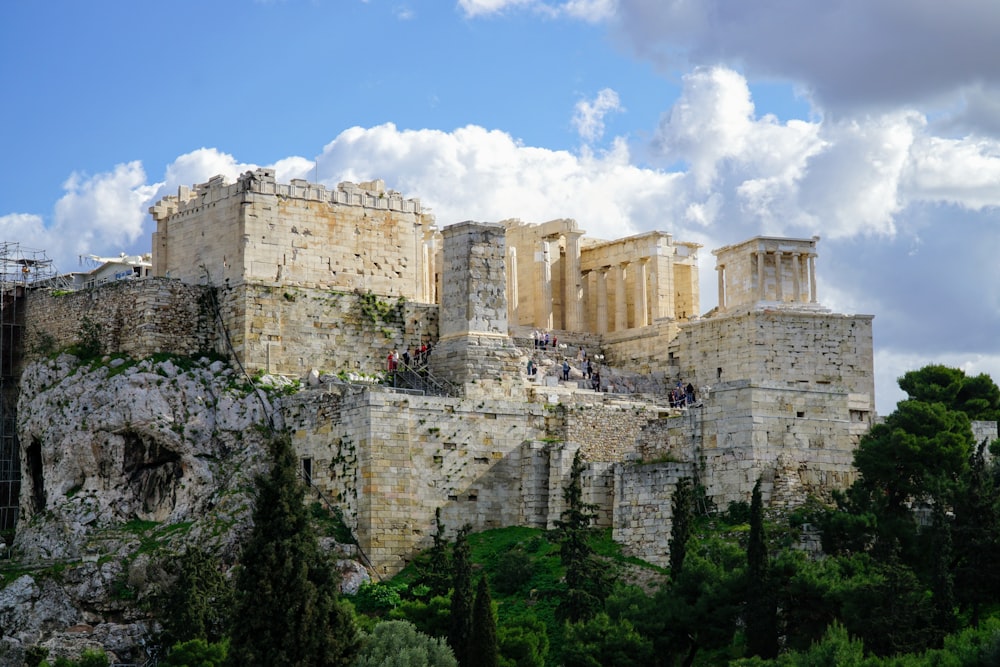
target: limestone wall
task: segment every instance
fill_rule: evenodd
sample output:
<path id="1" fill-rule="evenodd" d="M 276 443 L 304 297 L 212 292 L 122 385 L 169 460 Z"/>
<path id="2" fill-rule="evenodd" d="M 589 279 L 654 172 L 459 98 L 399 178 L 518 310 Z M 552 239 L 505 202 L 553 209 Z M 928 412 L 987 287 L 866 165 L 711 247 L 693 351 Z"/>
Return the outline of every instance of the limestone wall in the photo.
<path id="1" fill-rule="evenodd" d="M 69 293 L 60 293 L 47 290 L 28 290 L 25 302 L 24 350 L 28 361 L 53 350 L 80 342 L 81 332 L 86 321 L 94 325 L 105 353 L 123 353 L 139 358 L 156 353 L 171 353 L 189 355 L 215 350 L 215 324 L 207 288 L 165 279 L 145 279 L 109 283 L 98 288 Z"/>
<path id="2" fill-rule="evenodd" d="M 233 346 L 249 372 L 263 371 L 300 377 L 312 369 L 334 373 L 348 371 L 371 375 L 385 370 L 388 354 L 395 348 L 402 354 L 404 350 L 438 340 L 438 308 L 432 305 L 415 303 L 399 298 L 385 298 L 367 293 L 361 294 L 300 287 L 275 287 L 252 284 L 244 284 L 219 290 L 221 307 Z"/>
<path id="3" fill-rule="evenodd" d="M 623 545 L 624 553 L 642 558 L 661 567 L 669 566 L 669 541 L 672 522 L 672 497 L 678 481 L 683 477 L 693 477 L 694 471 L 690 463 L 658 463 L 645 465 L 623 464 L 615 465 L 613 470 L 615 493 L 613 503 L 613 539 Z"/>
<path id="4" fill-rule="evenodd" d="M 394 574 L 415 551 L 430 546 L 436 508 L 440 508 L 450 535 L 467 522 L 478 530 L 514 525 L 547 525 L 549 454 L 541 443 L 545 435 L 542 407 L 514 402 L 412 396 L 384 391 L 368 391 L 339 397 L 300 399 L 289 412 L 294 444 L 301 458 L 310 458 L 314 481 L 330 498 L 342 498 L 363 551 L 381 573 Z"/>
<path id="5" fill-rule="evenodd" d="M 440 336 L 435 353 L 430 360 L 430 369 L 435 375 L 462 387 L 465 395 L 494 395 L 511 396 L 522 393 L 520 353 L 514 346 L 508 334 L 504 227 L 496 223 L 480 223 L 468 221 L 447 227 L 443 232 L 443 286 L 439 322 Z"/>
<path id="6" fill-rule="evenodd" d="M 670 319 L 660 319 L 643 328 L 609 333 L 604 336 L 603 346 L 608 364 L 642 373 L 662 372 L 670 375 L 677 371 L 672 349 L 668 343 L 676 337 L 680 329 L 677 321 Z"/>
<path id="7" fill-rule="evenodd" d="M 647 424 L 660 418 L 662 414 L 657 407 L 639 402 L 628 402 L 609 399 L 608 395 L 588 392 L 559 407 L 558 414 L 565 424 L 565 440 L 580 448 L 584 459 L 593 462 L 618 462 L 635 453 L 635 442 Z"/>
<path id="8" fill-rule="evenodd" d="M 709 318 L 681 325 L 675 355 L 679 360 L 679 372 L 685 383 L 690 382 L 697 388 L 710 387 L 730 381 L 747 379 L 756 382 L 773 381 L 789 387 L 841 390 L 866 397 L 867 412 L 874 413 L 874 386 L 872 328 L 872 315 L 842 315 L 804 310 L 763 308 Z"/>
<path id="9" fill-rule="evenodd" d="M 166 197 L 150 209 L 158 225 L 153 241 L 153 267 L 155 275 L 172 277 L 191 283 L 235 284 L 246 282 L 331 289 L 371 291 L 382 296 L 401 297 L 425 303 L 435 299 L 435 230 L 432 216 L 423 213 L 418 199 L 404 199 L 399 193 L 386 189 L 381 181 L 360 184 L 342 183 L 334 190 L 300 180 L 278 185 L 271 170 L 259 170 L 230 185 L 219 176 L 190 190 L 182 187 L 176 196 Z"/>

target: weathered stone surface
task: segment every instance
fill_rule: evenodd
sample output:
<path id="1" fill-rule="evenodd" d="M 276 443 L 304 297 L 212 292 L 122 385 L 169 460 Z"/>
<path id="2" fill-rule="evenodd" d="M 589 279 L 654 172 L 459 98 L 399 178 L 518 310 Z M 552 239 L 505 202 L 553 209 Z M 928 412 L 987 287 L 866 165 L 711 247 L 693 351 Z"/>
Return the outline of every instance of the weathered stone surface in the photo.
<path id="1" fill-rule="evenodd" d="M 263 430 L 257 428 L 273 409 L 264 393 L 246 393 L 226 366 L 205 360 L 179 365 L 170 359 L 80 364 L 76 358 L 66 354 L 29 365 L 22 374 L 18 432 L 23 446 L 21 513 L 11 553 L 22 563 L 45 568 L 60 565 L 60 575 L 24 576 L 0 589 L 0 623 L 4 627 L 7 657 L 0 658 L 0 664 L 19 664 L 26 646 L 41 645 L 52 649 L 51 656 L 77 656 L 86 648 L 103 648 L 120 657 L 132 656 L 149 635 L 149 612 L 136 605 L 154 592 L 162 577 L 161 566 L 139 551 L 151 525 L 165 528 L 155 536 L 161 550 L 178 552 L 189 546 L 205 548 L 232 562 L 237 555 L 241 537 L 250 527 L 252 477 L 264 466 Z"/>
<path id="2" fill-rule="evenodd" d="M 271 409 L 266 397 L 232 390 L 230 376 L 211 372 L 208 359 L 185 370 L 170 361 L 143 360 L 122 370 L 99 364 L 94 370 L 79 365 L 74 357 L 66 355 L 29 366 L 22 375 L 19 409 L 19 437 L 26 454 L 22 462 L 22 501 L 14 551 L 41 559 L 77 559 L 95 551 L 102 553 L 127 548 L 127 537 L 116 544 L 96 545 L 87 542 L 91 532 L 135 520 L 171 523 L 196 520 L 213 510 L 232 488 L 245 484 L 255 470 L 260 470 L 261 448 L 251 426 L 265 422 Z"/>

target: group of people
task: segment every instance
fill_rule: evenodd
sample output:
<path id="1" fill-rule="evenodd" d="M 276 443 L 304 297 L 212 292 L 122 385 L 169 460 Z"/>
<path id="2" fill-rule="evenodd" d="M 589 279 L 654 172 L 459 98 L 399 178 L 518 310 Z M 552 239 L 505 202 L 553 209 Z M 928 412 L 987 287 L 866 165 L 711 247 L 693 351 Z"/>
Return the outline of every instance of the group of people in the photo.
<path id="1" fill-rule="evenodd" d="M 595 373 L 591 360 L 586 358 L 585 352 L 580 348 L 583 360 L 581 364 L 581 371 L 585 379 L 589 379 L 592 381 L 595 376 L 599 379 L 599 374 Z M 569 381 L 572 368 L 569 362 L 568 358 L 564 358 L 561 367 L 562 373 L 560 378 L 564 381 Z M 527 365 L 527 375 L 534 378 L 538 369 L 534 359 L 529 359 Z"/>
<path id="2" fill-rule="evenodd" d="M 408 348 L 400 355 L 397 349 L 393 349 L 388 355 L 387 360 L 387 370 L 391 372 L 416 366 L 421 366 L 427 363 L 429 357 L 431 352 L 431 343 L 425 343 L 419 347 Z"/>
<path id="3" fill-rule="evenodd" d="M 671 407 L 683 407 L 695 403 L 695 391 L 693 386 L 690 382 L 685 386 L 682 380 L 678 380 L 676 385 L 671 391 L 669 397 L 669 402 Z"/>
<path id="4" fill-rule="evenodd" d="M 533 341 L 535 349 L 544 349 L 549 347 L 550 343 L 553 349 L 557 349 L 557 337 L 556 337 L 548 332 L 542 332 L 535 330 L 532 334 Z"/>

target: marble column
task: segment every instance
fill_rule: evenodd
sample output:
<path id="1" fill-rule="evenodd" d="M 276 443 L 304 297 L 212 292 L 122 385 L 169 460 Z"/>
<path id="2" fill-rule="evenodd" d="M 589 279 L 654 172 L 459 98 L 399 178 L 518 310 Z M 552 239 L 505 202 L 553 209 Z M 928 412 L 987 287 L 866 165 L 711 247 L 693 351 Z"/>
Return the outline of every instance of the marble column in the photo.
<path id="1" fill-rule="evenodd" d="M 643 258 L 631 263 L 632 271 L 634 271 L 633 322 L 635 327 L 642 327 L 648 325 L 647 282 L 647 260 Z"/>
<path id="2" fill-rule="evenodd" d="M 616 295 L 615 296 L 615 331 L 622 331 L 628 328 L 626 302 L 626 273 L 624 264 L 616 264 L 615 269 Z"/>
<path id="3" fill-rule="evenodd" d="M 581 312 L 580 327 L 582 331 L 592 331 L 590 311 L 590 305 L 593 293 L 591 282 L 593 279 L 593 273 L 591 270 L 581 271 Z"/>
<path id="4" fill-rule="evenodd" d="M 817 303 L 816 277 L 815 270 L 815 263 L 816 255 L 810 255 L 808 260 L 809 264 L 809 273 L 810 295 L 810 303 Z"/>
<path id="5" fill-rule="evenodd" d="M 566 246 L 563 270 L 564 304 L 564 328 L 573 331 L 583 331 L 582 304 L 581 266 L 580 239 L 583 235 L 583 231 L 566 231 L 564 235 Z"/>
<path id="6" fill-rule="evenodd" d="M 507 268 L 509 317 L 510 322 L 516 325 L 520 325 L 519 310 L 518 277 L 517 274 L 517 254 L 516 247 L 512 246 L 508 248 L 508 264 Z"/>
<path id="7" fill-rule="evenodd" d="M 781 261 L 782 253 L 779 249 L 774 252 L 775 281 L 776 285 L 776 301 L 783 302 L 784 298 Z"/>
<path id="8" fill-rule="evenodd" d="M 541 249 L 537 256 L 539 266 L 541 294 L 536 299 L 536 325 L 546 330 L 553 328 L 552 319 L 552 282 L 550 249 L 548 240 L 542 239 L 541 244 Z"/>
<path id="9" fill-rule="evenodd" d="M 793 288 L 793 302 L 802 302 L 801 277 L 800 253 L 792 253 Z"/>
<path id="10" fill-rule="evenodd" d="M 765 278 L 766 274 L 765 269 L 765 252 L 760 249 L 757 253 L 757 300 L 762 301 L 766 299 Z"/>
<path id="11" fill-rule="evenodd" d="M 718 310 L 721 312 L 725 311 L 726 307 L 725 288 L 725 264 L 717 264 L 718 298 Z"/>
<path id="12" fill-rule="evenodd" d="M 604 267 L 597 270 L 597 283 L 596 287 L 597 295 L 597 304 L 596 325 L 597 333 L 605 335 L 608 331 L 608 296 L 607 279 L 608 267 Z"/>

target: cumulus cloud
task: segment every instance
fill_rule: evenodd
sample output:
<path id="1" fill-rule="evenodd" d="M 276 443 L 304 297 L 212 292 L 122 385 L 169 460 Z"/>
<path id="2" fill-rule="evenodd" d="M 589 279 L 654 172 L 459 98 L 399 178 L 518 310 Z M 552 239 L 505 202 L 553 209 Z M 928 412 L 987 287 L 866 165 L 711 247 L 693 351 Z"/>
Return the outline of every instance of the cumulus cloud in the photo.
<path id="1" fill-rule="evenodd" d="M 612 17 L 617 5 L 617 0 L 567 0 L 563 2 L 545 2 L 541 0 L 459 0 L 458 5 L 464 15 L 471 18 L 495 15 L 510 10 L 525 8 L 542 15 L 554 18 L 563 16 L 592 23 L 603 21 Z"/>
<path id="2" fill-rule="evenodd" d="M 55 205 L 51 223 L 47 224 L 41 216 L 33 214 L 11 214 L 0 217 L 0 235 L 7 239 L 18 240 L 29 239 L 33 249 L 43 250 L 61 272 L 71 270 L 80 255 L 103 252 L 106 247 L 127 248 L 144 236 L 145 205 L 154 194 L 156 187 L 145 184 L 146 176 L 139 162 L 118 165 L 110 172 L 91 175 L 73 173 L 63 185 L 64 193 Z"/>
<path id="3" fill-rule="evenodd" d="M 822 3 L 764 0 L 752 3 L 735 3 L 722 0 L 619 0 L 615 21 L 620 34 L 636 53 L 670 69 L 686 63 L 716 64 L 725 63 L 739 67 L 756 77 L 771 76 L 800 82 L 827 111 L 861 108 L 875 109 L 920 102 L 940 102 L 942 97 L 954 95 L 967 86 L 1000 83 L 1000 3 L 962 0 L 946 3 L 929 0 L 832 0 Z"/>
<path id="4" fill-rule="evenodd" d="M 593 101 L 583 100 L 577 101 L 572 122 L 577 131 L 586 142 L 593 142 L 600 139 L 605 131 L 604 118 L 609 112 L 624 111 L 617 92 L 610 88 L 606 88 L 601 90 Z"/>
<path id="5" fill-rule="evenodd" d="M 330 186 L 342 180 L 361 181 L 379 177 L 408 196 L 419 196 L 435 213 L 439 226 L 471 219 L 489 222 L 511 217 L 536 222 L 562 217 L 573 217 L 592 235 L 603 237 L 624 235 L 662 223 L 664 212 L 672 210 L 678 175 L 632 166 L 626 142 L 616 141 L 609 151 L 574 153 L 524 146 L 504 132 L 469 126 L 450 132 L 431 130 L 398 130 L 392 123 L 369 128 L 348 128 L 325 147 L 319 159 L 319 178 Z"/>

